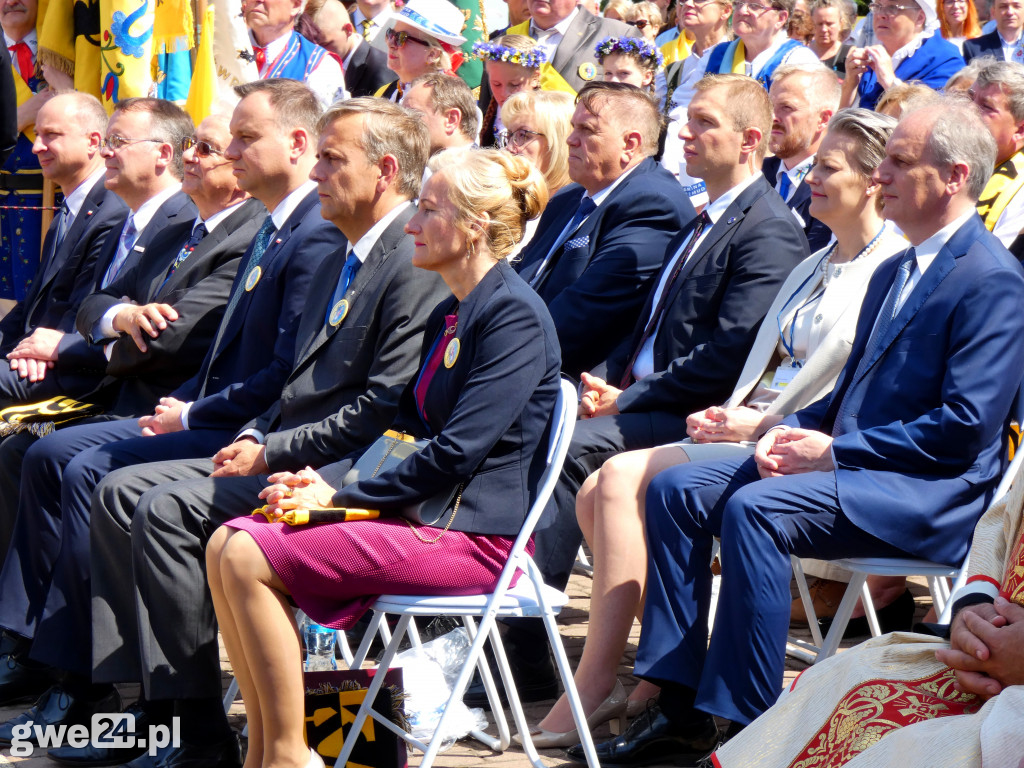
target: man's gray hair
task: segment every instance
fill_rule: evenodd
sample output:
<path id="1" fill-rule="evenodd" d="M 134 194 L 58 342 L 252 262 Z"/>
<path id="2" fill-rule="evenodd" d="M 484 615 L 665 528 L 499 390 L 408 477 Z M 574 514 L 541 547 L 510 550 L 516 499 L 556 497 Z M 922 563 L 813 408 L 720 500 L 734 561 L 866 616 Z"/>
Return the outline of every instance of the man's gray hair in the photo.
<path id="1" fill-rule="evenodd" d="M 976 202 L 980 197 L 992 174 L 997 157 L 997 148 L 994 138 L 982 120 L 976 107 L 966 98 L 947 95 L 938 100 L 904 115 L 904 120 L 909 115 L 924 112 L 934 113 L 935 117 L 927 143 L 927 149 L 936 165 L 949 167 L 962 163 L 968 166 L 967 193 L 971 200 Z"/>
<path id="2" fill-rule="evenodd" d="M 974 90 L 994 85 L 1000 86 L 1007 99 L 1010 113 L 1017 124 L 1024 122 L 1024 67 L 1018 64 L 1004 61 L 993 61 L 979 71 L 974 84 Z"/>

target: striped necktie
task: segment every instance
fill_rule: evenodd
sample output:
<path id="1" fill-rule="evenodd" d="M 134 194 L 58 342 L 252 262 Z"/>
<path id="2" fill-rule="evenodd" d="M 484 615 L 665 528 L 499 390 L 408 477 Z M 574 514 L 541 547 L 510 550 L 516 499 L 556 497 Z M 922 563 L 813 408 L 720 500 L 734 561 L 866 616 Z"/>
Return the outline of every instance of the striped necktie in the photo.
<path id="1" fill-rule="evenodd" d="M 104 276 L 101 287 L 105 288 L 116 278 L 135 244 L 139 234 L 135 227 L 133 215 L 129 215 L 123 228 L 115 255 Z"/>

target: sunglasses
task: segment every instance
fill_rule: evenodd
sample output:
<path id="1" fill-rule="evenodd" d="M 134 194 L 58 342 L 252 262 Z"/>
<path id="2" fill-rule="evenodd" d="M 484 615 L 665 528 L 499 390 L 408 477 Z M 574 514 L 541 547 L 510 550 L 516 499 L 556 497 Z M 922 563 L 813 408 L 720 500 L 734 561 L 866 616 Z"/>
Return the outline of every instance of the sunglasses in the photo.
<path id="1" fill-rule="evenodd" d="M 408 40 L 429 47 L 433 46 L 431 42 L 414 36 L 405 31 L 397 32 L 392 29 L 385 30 L 385 37 L 387 44 L 396 48 L 400 48 L 404 46 Z"/>
<path id="2" fill-rule="evenodd" d="M 646 19 L 641 19 L 643 18 L 627 22 L 628 25 L 635 27 L 639 30 L 643 30 L 651 23 Z"/>
<path id="3" fill-rule="evenodd" d="M 181 144 L 182 153 L 194 148 L 196 156 L 202 158 L 208 157 L 211 155 L 223 156 L 224 152 L 213 147 L 209 142 L 197 140 L 193 137 L 183 137 Z"/>

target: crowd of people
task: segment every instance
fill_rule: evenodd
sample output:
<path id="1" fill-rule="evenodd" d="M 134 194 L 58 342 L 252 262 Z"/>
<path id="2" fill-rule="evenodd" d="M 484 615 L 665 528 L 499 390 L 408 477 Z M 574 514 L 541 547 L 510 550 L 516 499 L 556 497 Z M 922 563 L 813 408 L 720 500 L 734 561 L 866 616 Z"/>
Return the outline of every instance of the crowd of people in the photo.
<path id="1" fill-rule="evenodd" d="M 578 382 L 578 424 L 531 553 L 549 585 L 564 589 L 584 538 L 595 562 L 588 631 L 575 679 L 589 727 L 630 719 L 623 732 L 596 747 L 602 765 L 748 766 L 1008 766 L 1024 757 L 1024 486 L 991 504 L 1008 462 L 1009 421 L 1024 380 L 1024 338 L 1015 322 L 1024 301 L 1024 9 L 1019 0 L 972 1 L 873 3 L 861 24 L 845 0 L 610 2 L 604 11 L 568 0 L 509 2 L 509 25 L 471 47 L 485 74 L 479 91 L 460 78 L 467 17 L 446 0 L 379 2 L 248 0 L 242 5 L 259 74 L 198 119 L 159 97 L 122 98 L 109 115 L 95 96 L 69 89 L 36 58 L 36 0 L 0 0 L 3 171 L 0 222 L 9 306 L 0 326 L 0 594 L 0 705 L 31 705 L 0 727 L 0 745 L 26 724 L 69 726 L 124 709 L 115 684 L 141 683 L 135 727 L 177 723 L 182 743 L 161 749 L 63 745 L 48 754 L 63 765 L 145 768 L 319 768 L 323 760 L 304 740 L 301 646 L 293 608 L 326 627 L 351 631 L 381 593 L 470 594 L 493 587 L 540 486 L 561 377 Z M 781 695 L 788 627 L 807 618 L 790 591 L 793 556 L 803 559 L 818 616 L 833 613 L 849 576 L 830 561 L 855 556 L 918 558 L 970 569 L 948 628 L 876 638 L 809 670 Z M 560 699 L 542 625 L 527 619 L 505 621 L 503 639 L 522 700 L 554 702 L 529 734 L 535 745 L 586 761 L 566 697 Z M 902 579 L 877 579 L 869 585 L 885 629 L 910 631 L 915 607 Z M 219 631 L 245 703 L 249 739 L 244 758 L 221 705 Z M 630 694 L 617 673 L 635 619 L 642 623 Z M 39 226 L 43 180 L 61 191 L 46 231 Z M 713 569 L 722 577 L 713 627 L 709 627 Z M 399 443 L 410 443 L 406 459 L 384 466 Z M 486 699 L 478 683 L 464 697 L 473 705 Z"/>

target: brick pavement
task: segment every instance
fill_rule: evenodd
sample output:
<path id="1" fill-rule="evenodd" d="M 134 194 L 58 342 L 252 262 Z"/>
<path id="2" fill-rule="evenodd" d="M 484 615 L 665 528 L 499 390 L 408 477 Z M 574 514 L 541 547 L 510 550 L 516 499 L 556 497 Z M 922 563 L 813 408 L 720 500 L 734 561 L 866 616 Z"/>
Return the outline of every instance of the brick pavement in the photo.
<path id="1" fill-rule="evenodd" d="M 577 663 L 586 634 L 591 582 L 590 578 L 582 575 L 573 575 L 568 588 L 571 600 L 559 620 L 560 630 L 567 653 L 573 666 Z M 498 755 L 471 739 L 460 742 L 439 757 L 434 764 L 440 768 L 468 768 L 485 765 L 489 768 L 524 768 L 530 764 L 524 753 L 514 746 L 504 753 Z M 26 758 L 14 758 L 5 750 L 0 752 L 0 767 L 7 768 L 8 763 L 21 768 L 53 768 L 57 765 L 40 753 Z M 624 662 L 618 672 L 627 691 L 636 683 L 630 675 L 640 627 L 635 623 Z M 930 604 L 930 598 L 923 581 L 912 580 L 911 588 L 918 604 L 917 620 L 921 619 Z M 575 765 L 564 759 L 561 749 L 540 752 L 547 767 Z M 525 706 L 527 721 L 537 723 L 548 710 L 549 702 Z M 244 724 L 244 707 L 239 699 L 232 708 L 230 718 L 234 727 L 240 731 Z M 788 658 L 786 676 L 787 683 L 806 665 Z M 24 707 L 0 709 L 0 722 L 19 714 Z M 124 699 L 132 700 L 138 695 L 138 686 L 124 686 L 121 690 Z M 609 736 L 608 726 L 604 725 L 595 732 L 595 739 L 600 740 Z M 223 664 L 225 689 L 230 681 L 230 669 L 225 656 Z M 419 765 L 418 753 L 410 754 L 410 766 Z M 507 713 L 511 725 L 511 713 Z"/>

